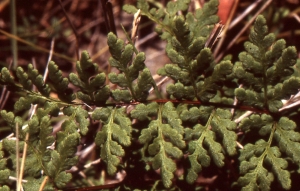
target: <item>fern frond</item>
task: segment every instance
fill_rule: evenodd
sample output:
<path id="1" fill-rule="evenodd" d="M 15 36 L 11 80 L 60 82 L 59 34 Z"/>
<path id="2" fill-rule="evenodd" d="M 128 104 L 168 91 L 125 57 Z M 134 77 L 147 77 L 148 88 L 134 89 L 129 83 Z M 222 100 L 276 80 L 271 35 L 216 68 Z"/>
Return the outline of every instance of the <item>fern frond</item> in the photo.
<path id="1" fill-rule="evenodd" d="M 89 116 L 87 111 L 80 106 L 74 107 L 75 106 L 64 107 L 63 111 L 65 115 L 70 116 L 62 125 L 63 130 L 68 133 L 74 133 L 78 131 L 79 130 L 82 135 L 86 135 L 90 122 L 88 118 Z"/>
<path id="2" fill-rule="evenodd" d="M 47 163 L 45 167 L 47 174 L 54 182 L 57 187 L 61 188 L 65 186 L 70 180 L 73 176 L 69 173 L 66 173 L 65 170 L 67 170 L 77 163 L 79 157 L 75 156 L 74 156 L 77 150 L 77 147 L 79 143 L 79 134 L 77 133 L 68 134 L 63 132 L 59 132 L 57 135 L 57 150 L 53 150 L 51 153 L 51 161 Z"/>
<path id="3" fill-rule="evenodd" d="M 53 82 L 52 85 L 54 87 L 54 91 L 57 93 L 59 98 L 63 101 L 70 102 L 75 99 L 75 95 L 73 94 L 72 90 L 68 88 L 69 82 L 68 78 L 62 76 L 62 71 L 58 69 L 58 66 L 52 61 L 50 61 L 48 66 L 49 72 L 49 80 Z"/>
<path id="4" fill-rule="evenodd" d="M 129 102 L 133 99 L 137 101 L 145 101 L 148 96 L 150 88 L 154 85 L 154 81 L 151 74 L 149 70 L 145 68 L 144 62 L 146 58 L 144 53 L 137 53 L 135 57 L 133 58 L 134 48 L 130 43 L 124 46 L 124 42 L 116 37 L 113 33 L 108 33 L 108 45 L 112 56 L 109 60 L 110 65 L 117 68 L 121 72 L 118 74 L 112 72 L 108 76 L 109 80 L 113 83 L 124 89 L 117 89 L 112 91 L 113 98 L 117 101 Z M 137 79 L 137 83 L 133 82 Z M 134 60 L 131 62 L 132 59 Z"/>
<path id="5" fill-rule="evenodd" d="M 80 88 L 80 90 L 77 94 L 77 98 L 79 99 L 85 103 L 91 105 L 101 105 L 106 102 L 110 95 L 110 89 L 108 85 L 105 85 L 106 79 L 106 75 L 103 73 L 99 73 L 97 64 L 93 63 L 88 54 L 86 51 L 82 52 L 81 59 L 76 64 L 76 68 L 78 75 L 74 73 L 69 74 L 69 79 L 71 83 Z"/>
<path id="6" fill-rule="evenodd" d="M 47 83 L 46 85 L 43 79 L 43 76 L 40 74 L 36 68 L 35 70 L 32 64 L 29 64 L 28 67 L 28 72 L 27 70 L 28 77 L 36 87 L 41 94 L 46 97 L 50 97 L 49 96 L 51 90 L 50 87 L 49 87 Z M 21 81 L 21 83 L 25 84 L 28 82 L 26 81 Z M 24 78 L 20 79 L 21 80 Z"/>
<path id="7" fill-rule="evenodd" d="M 218 109 L 212 112 L 209 117 L 205 126 L 196 123 L 192 130 L 186 130 L 186 137 L 191 140 L 189 143 L 189 156 L 188 156 L 191 166 L 192 167 L 188 169 L 187 180 L 190 183 L 194 183 L 198 176 L 198 173 L 201 172 L 203 167 L 208 167 L 210 164 L 211 158 L 216 165 L 220 167 L 224 165 L 223 161 L 225 157 L 222 149 L 222 145 L 226 151 L 230 155 L 236 154 L 236 141 L 237 137 L 234 131 L 236 128 L 236 124 L 230 120 L 231 116 L 230 112 L 226 110 Z M 198 108 L 192 108 L 189 113 L 196 118 L 188 118 L 189 121 L 196 121 L 197 118 L 200 118 Z M 212 109 L 207 107 L 208 108 L 202 108 L 202 112 L 208 114 L 208 111 Z M 216 135 L 221 137 L 222 140 L 222 144 L 216 141 Z M 188 115 L 187 111 L 182 113 L 182 116 Z"/>
<path id="8" fill-rule="evenodd" d="M 296 126 L 295 122 L 294 122 L 290 120 L 286 117 L 281 117 L 277 124 L 276 125 L 276 130 L 274 134 L 274 137 L 276 141 L 278 141 L 280 151 L 285 153 L 292 159 L 295 164 L 299 165 L 300 161 L 300 148 L 299 150 L 300 142 L 300 133 L 296 131 L 295 132 Z"/>
<path id="9" fill-rule="evenodd" d="M 241 162 L 240 170 L 241 174 L 245 174 L 243 177 L 239 178 L 238 183 L 245 189 L 255 189 L 270 190 L 270 186 L 273 181 L 272 176 L 276 176 L 282 187 L 287 190 L 291 188 L 291 182 L 290 173 L 287 169 L 288 165 L 287 159 L 281 157 L 281 152 L 286 153 L 292 159 L 294 163 L 299 164 L 299 159 L 300 153 L 298 148 L 300 139 L 300 134 L 294 131 L 296 125 L 292 121 L 287 118 L 283 117 L 277 122 L 275 121 L 271 122 L 272 119 L 266 115 L 260 118 L 257 115 L 252 117 L 254 123 L 256 122 L 254 126 L 262 126 L 259 131 L 261 135 L 265 135 L 270 134 L 268 143 L 263 140 L 257 141 L 255 145 L 247 144 L 241 152 L 239 159 Z M 266 175 L 268 165 L 271 166 L 271 172 L 268 172 L 270 178 L 266 179 L 262 177 Z M 276 146 L 271 146 L 273 138 L 278 142 L 279 148 Z M 243 123 L 244 127 L 247 122 L 245 122 L 249 120 L 244 120 Z M 267 181 L 263 184 L 261 184 L 262 181 Z"/>
<path id="10" fill-rule="evenodd" d="M 242 190 L 270 190 L 270 185 L 274 178 L 273 174 L 269 172 L 268 171 L 263 165 L 264 161 L 265 158 L 269 149 L 269 144 L 263 140 L 260 140 L 255 143 L 255 145 L 251 144 L 247 144 L 241 152 L 239 159 L 241 161 L 240 168 L 240 173 L 245 176 L 243 176 L 238 179 L 238 183 L 242 188 Z"/>
<path id="11" fill-rule="evenodd" d="M 8 162 L 6 158 L 4 158 L 3 146 L 1 142 L 0 143 L 0 184 L 2 185 L 8 182 L 8 178 L 9 178 L 11 172 L 10 171 L 7 166 L 8 165 L 7 162 Z"/>
<path id="12" fill-rule="evenodd" d="M 11 86 L 15 84 L 14 79 L 15 78 L 11 75 L 9 70 L 7 69 L 9 68 L 3 67 L 1 70 L 1 76 L 0 74 L 1 83 L 7 85 Z"/>
<path id="13" fill-rule="evenodd" d="M 165 187 L 169 188 L 171 186 L 174 175 L 173 174 L 176 169 L 176 165 L 172 159 L 173 158 L 177 159 L 183 156 L 181 149 L 185 148 L 185 143 L 182 136 L 183 132 L 183 128 L 181 125 L 181 121 L 177 113 L 175 108 L 171 102 L 167 102 L 166 104 L 160 105 L 156 103 L 153 103 L 146 106 L 142 104 L 137 106 L 136 109 L 131 112 L 131 116 L 134 118 L 136 115 L 139 120 L 147 120 L 155 114 L 156 120 L 152 120 L 147 128 L 142 130 L 139 140 L 141 143 L 145 145 L 144 152 L 147 148 L 150 156 L 151 156 L 149 160 L 152 162 L 153 169 L 160 169 L 161 171 L 162 181 Z M 147 113 L 143 112 L 143 108 L 150 107 Z"/>
<path id="14" fill-rule="evenodd" d="M 93 111 L 92 118 L 95 120 L 99 120 L 104 124 L 101 130 L 97 134 L 95 140 L 96 144 L 101 147 L 101 153 L 100 155 L 102 160 L 106 163 L 107 167 L 107 171 L 110 176 L 115 174 L 120 163 L 119 157 L 122 157 L 126 154 L 122 146 L 129 146 L 131 143 L 130 137 L 131 135 L 131 123 L 125 113 L 125 108 L 104 108 L 100 109 L 100 108 Z"/>
<path id="15" fill-rule="evenodd" d="M 294 72 L 292 66 L 296 64 L 297 53 L 295 47 L 289 47 L 285 48 L 285 40 L 279 40 L 275 42 L 275 38 L 274 34 L 268 34 L 268 28 L 266 25 L 266 21 L 263 16 L 258 16 L 252 29 L 249 36 L 250 42 L 245 42 L 245 48 L 247 52 L 240 53 L 239 58 L 241 62 L 237 63 L 234 69 L 236 76 L 245 87 L 236 90 L 235 94 L 241 102 L 251 106 L 268 109 L 272 113 L 277 112 L 283 105 L 280 99 L 284 99 L 291 95 L 296 93 L 300 87 L 300 77 L 291 77 Z M 273 44 L 272 48 L 269 50 L 267 49 Z"/>
<path id="16" fill-rule="evenodd" d="M 28 74 L 22 69 L 24 68 L 18 67 L 16 71 L 16 74 L 18 78 L 24 89 L 31 91 L 32 90 L 32 86 L 33 84 L 31 80 L 30 81 Z"/>

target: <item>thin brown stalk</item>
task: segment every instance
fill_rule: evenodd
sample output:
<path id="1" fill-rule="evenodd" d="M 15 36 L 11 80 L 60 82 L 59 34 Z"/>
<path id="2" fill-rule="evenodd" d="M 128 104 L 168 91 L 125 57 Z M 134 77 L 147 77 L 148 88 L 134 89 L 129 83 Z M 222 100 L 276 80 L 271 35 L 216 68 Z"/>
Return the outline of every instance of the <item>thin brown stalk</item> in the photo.
<path id="1" fill-rule="evenodd" d="M 18 186 L 20 186 L 18 185 L 22 183 L 19 183 L 19 175 L 20 171 L 19 158 L 20 158 L 19 153 L 19 126 L 17 122 L 16 125 L 16 177 L 17 181 L 16 182 L 17 190 L 19 190 Z"/>
<path id="2" fill-rule="evenodd" d="M 223 57 L 227 50 L 229 50 L 236 42 L 239 37 L 240 39 L 240 37 L 250 26 L 254 21 L 258 15 L 262 12 L 269 6 L 272 1 L 273 0 L 268 0 L 255 14 L 252 18 L 243 28 L 235 37 L 226 48 L 222 53 L 220 53 L 216 59 L 217 60 L 221 60 L 222 56 Z"/>
<path id="3" fill-rule="evenodd" d="M 16 15 L 16 0 L 11 0 L 10 3 L 10 11 L 11 27 L 11 33 L 16 36 L 17 36 L 17 32 Z M 17 67 L 18 53 L 18 49 L 17 42 L 16 40 L 12 38 L 11 40 L 11 44 L 12 48 L 11 47 L 13 58 L 13 68 L 15 68 Z"/>
<path id="4" fill-rule="evenodd" d="M 48 176 L 45 176 L 41 185 L 40 186 L 39 191 L 42 191 L 44 188 L 49 178 Z"/>
<path id="5" fill-rule="evenodd" d="M 232 28 L 243 19 L 253 10 L 257 7 L 262 0 L 257 0 L 257 1 L 252 3 L 246 10 L 241 13 L 242 14 L 238 16 L 230 23 L 229 30 Z"/>
<path id="6" fill-rule="evenodd" d="M 63 4 L 62 4 L 61 0 L 58 0 L 62 10 L 63 10 L 63 12 L 73 31 L 74 35 L 75 33 L 76 41 L 76 55 L 78 61 L 79 59 L 79 37 L 75 28 L 75 27 L 71 21 L 65 9 L 64 8 Z"/>
<path id="7" fill-rule="evenodd" d="M 117 36 L 117 33 L 115 25 L 113 11 L 111 2 L 107 1 L 109 2 L 106 2 L 106 8 L 109 20 L 110 30 L 112 32 Z"/>
<path id="8" fill-rule="evenodd" d="M 232 20 L 237 8 L 239 1 L 240 0 L 235 0 L 235 2 L 233 6 L 232 11 L 231 11 L 227 21 L 223 29 L 221 37 L 217 44 L 217 45 L 214 51 L 214 56 L 218 55 L 218 53 L 220 50 L 226 37 L 226 34 L 229 28 L 229 26 Z M 216 60 L 216 62 L 219 62 L 219 60 Z"/>

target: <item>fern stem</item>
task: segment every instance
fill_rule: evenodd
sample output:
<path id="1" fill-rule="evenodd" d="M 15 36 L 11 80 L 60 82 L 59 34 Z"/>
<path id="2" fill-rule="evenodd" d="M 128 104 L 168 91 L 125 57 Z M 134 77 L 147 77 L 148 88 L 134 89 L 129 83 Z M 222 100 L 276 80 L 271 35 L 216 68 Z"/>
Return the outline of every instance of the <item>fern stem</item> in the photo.
<path id="1" fill-rule="evenodd" d="M 42 96 L 42 95 L 35 92 L 30 91 L 26 90 L 24 90 L 27 94 L 31 94 L 31 95 L 39 98 L 43 100 L 50 101 L 48 102 L 53 102 L 66 106 L 80 105 L 84 105 L 85 104 L 79 103 L 68 103 L 55 99 L 56 98 L 46 97 Z"/>
<path id="2" fill-rule="evenodd" d="M 158 24 L 164 28 L 167 32 L 171 34 L 171 36 L 175 36 L 175 35 L 171 29 L 166 25 L 164 24 L 159 20 L 154 17 L 150 14 L 146 13 L 141 10 L 141 14 L 142 14 L 144 15 L 157 24 Z"/>
<path id="3" fill-rule="evenodd" d="M 134 43 L 130 37 L 122 24 L 121 23 L 121 27 L 127 39 L 132 46 L 134 51 L 137 56 L 138 52 L 138 51 L 134 45 Z"/>
<path id="4" fill-rule="evenodd" d="M 264 159 L 268 153 L 271 146 L 271 144 L 273 139 L 274 133 L 276 129 L 274 123 L 272 129 L 272 130 L 267 143 L 268 143 L 268 144 L 263 153 L 259 158 L 260 158 L 260 160 L 257 166 L 260 166 L 255 169 L 256 173 L 260 173 L 256 171 L 258 170 L 256 169 L 260 169 L 264 167 L 263 166 Z"/>
<path id="5" fill-rule="evenodd" d="M 211 127 L 210 124 L 214 116 L 215 112 L 215 110 L 213 110 L 212 113 L 211 113 L 209 118 L 205 126 L 206 127 L 205 131 L 201 134 L 199 143 L 201 143 L 202 144 L 204 140 L 204 139 L 206 136 L 206 135 Z"/>

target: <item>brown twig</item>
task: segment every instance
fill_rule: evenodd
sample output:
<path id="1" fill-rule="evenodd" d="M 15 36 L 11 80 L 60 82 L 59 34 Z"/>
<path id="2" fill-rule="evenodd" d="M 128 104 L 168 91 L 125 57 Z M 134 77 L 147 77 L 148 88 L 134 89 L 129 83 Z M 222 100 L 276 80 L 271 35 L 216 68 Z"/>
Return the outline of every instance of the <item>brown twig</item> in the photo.
<path id="1" fill-rule="evenodd" d="M 21 186 L 23 175 L 25 163 L 26 155 L 28 146 L 27 143 L 29 139 L 29 133 L 26 133 L 26 135 L 24 145 L 23 151 L 21 164 L 20 171 L 18 179 L 17 191 L 20 191 L 21 190 Z"/>
<path id="2" fill-rule="evenodd" d="M 222 53 L 220 53 L 218 57 L 217 56 L 216 60 L 221 60 L 221 59 L 224 55 L 226 51 L 230 49 L 236 42 L 236 41 L 250 26 L 254 21 L 259 14 L 267 8 L 272 1 L 273 0 L 268 0 L 259 10 L 259 12 L 258 10 L 249 22 L 247 22 L 247 23 L 240 32 L 236 35 L 234 39 L 232 39 L 230 43 L 225 49 Z"/>
<path id="3" fill-rule="evenodd" d="M 49 178 L 48 176 L 45 176 L 41 185 L 40 186 L 39 191 L 43 191 L 44 188 Z"/>
<path id="4" fill-rule="evenodd" d="M 65 9 L 64 8 L 63 4 L 62 4 L 61 0 L 58 0 L 59 4 L 60 4 L 61 8 L 62 9 L 64 14 L 72 29 L 74 34 L 75 34 L 76 40 L 76 55 L 78 61 L 79 59 L 79 37 L 75 28 L 75 27 L 71 21 Z"/>

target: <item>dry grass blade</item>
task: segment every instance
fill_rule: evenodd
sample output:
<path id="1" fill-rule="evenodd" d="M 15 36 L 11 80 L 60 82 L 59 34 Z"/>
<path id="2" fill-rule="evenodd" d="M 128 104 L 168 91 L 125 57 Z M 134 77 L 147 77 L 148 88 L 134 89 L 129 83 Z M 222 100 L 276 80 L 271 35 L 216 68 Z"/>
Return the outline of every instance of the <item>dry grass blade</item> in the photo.
<path id="1" fill-rule="evenodd" d="M 36 45 L 35 44 L 25 40 L 19 37 L 6 32 L 0 29 L 0 33 L 1 33 L 9 38 L 12 38 L 33 48 L 34 49 L 41 52 L 48 53 L 51 51 L 47 49 Z M 53 52 L 54 57 L 55 56 L 66 60 L 72 62 L 77 61 L 74 59 L 69 57 L 64 55 L 65 54 L 61 54 Z"/>

